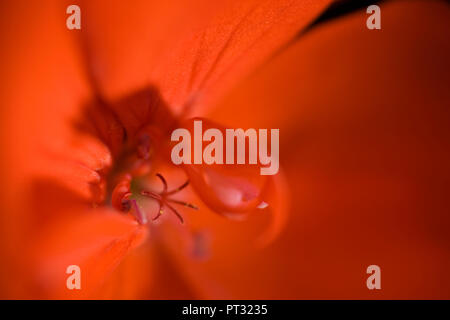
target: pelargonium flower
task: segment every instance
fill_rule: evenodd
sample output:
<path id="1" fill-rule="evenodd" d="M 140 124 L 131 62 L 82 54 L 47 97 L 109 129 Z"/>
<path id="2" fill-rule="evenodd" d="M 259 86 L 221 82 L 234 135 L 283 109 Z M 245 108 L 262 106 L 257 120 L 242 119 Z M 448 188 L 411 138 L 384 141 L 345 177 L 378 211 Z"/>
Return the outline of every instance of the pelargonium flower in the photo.
<path id="1" fill-rule="evenodd" d="M 365 26 L 366 13 L 362 9 L 324 22 L 319 17 L 336 5 L 332 0 L 210 1 L 99 1 L 81 1 L 82 27 L 80 31 L 66 29 L 65 1 L 10 2 L 2 7 L 2 69 L 4 84 L 2 91 L 2 185 L 0 295 L 10 298 L 355 298 L 372 297 L 364 286 L 365 267 L 375 262 L 385 269 L 383 297 L 448 297 L 446 271 L 450 265 L 446 188 L 449 178 L 448 61 L 449 45 L 442 30 L 449 28 L 449 7 L 444 1 L 385 1 L 382 6 L 383 30 L 369 31 Z M 220 166 L 196 165 L 175 166 L 170 159 L 170 132 L 188 124 L 195 116 L 212 125 L 236 128 L 281 128 L 281 173 L 263 177 L 253 165 Z M 67 265 L 81 266 L 82 290 L 66 289 Z"/>

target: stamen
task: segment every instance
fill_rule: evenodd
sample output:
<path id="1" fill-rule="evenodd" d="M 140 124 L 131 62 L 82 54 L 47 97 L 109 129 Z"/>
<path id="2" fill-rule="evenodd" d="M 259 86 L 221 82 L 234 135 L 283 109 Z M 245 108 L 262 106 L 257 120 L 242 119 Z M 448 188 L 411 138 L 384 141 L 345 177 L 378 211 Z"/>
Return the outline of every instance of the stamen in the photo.
<path id="1" fill-rule="evenodd" d="M 163 189 L 162 193 L 166 193 L 167 192 L 167 188 L 168 188 L 167 182 L 163 176 L 161 174 L 157 173 L 156 176 L 162 181 L 163 185 Z"/>
<path id="2" fill-rule="evenodd" d="M 154 221 L 158 219 L 163 213 L 163 210 L 160 204 L 159 209 L 157 216 L 152 219 L 152 221 Z"/>
<path id="3" fill-rule="evenodd" d="M 170 195 L 178 192 L 182 190 L 189 185 L 189 180 L 187 180 L 184 184 L 179 187 L 178 188 L 168 192 L 166 192 L 166 195 Z"/>
<path id="4" fill-rule="evenodd" d="M 153 192 L 152 191 L 142 190 L 141 193 L 141 195 L 146 196 L 152 198 L 156 200 L 160 200 L 162 199 L 161 195 Z"/>
<path id="5" fill-rule="evenodd" d="M 167 199 L 167 201 L 175 203 L 191 208 L 195 210 L 198 210 L 198 207 L 190 203 L 188 203 L 186 202 L 173 199 L 169 199 L 171 198 Z"/>
<path id="6" fill-rule="evenodd" d="M 165 205 L 177 216 L 182 224 L 184 223 L 184 221 L 182 217 L 175 208 L 174 208 L 170 205 L 166 203 Z"/>
<path id="7" fill-rule="evenodd" d="M 166 197 L 169 195 L 175 194 L 183 189 L 188 186 L 189 182 L 188 180 L 182 185 L 176 189 L 167 192 L 168 188 L 167 181 L 161 174 L 157 173 L 156 175 L 161 181 L 163 185 L 163 191 L 160 193 L 156 193 L 151 191 L 145 190 L 141 190 L 141 195 L 145 196 L 158 201 L 159 205 L 159 209 L 158 214 L 151 220 L 157 220 L 163 213 L 163 207 L 165 206 L 171 210 L 178 218 L 184 224 L 184 219 L 178 211 L 169 204 L 169 202 L 179 204 L 192 209 L 198 210 L 198 207 L 192 204 L 182 201 Z"/>

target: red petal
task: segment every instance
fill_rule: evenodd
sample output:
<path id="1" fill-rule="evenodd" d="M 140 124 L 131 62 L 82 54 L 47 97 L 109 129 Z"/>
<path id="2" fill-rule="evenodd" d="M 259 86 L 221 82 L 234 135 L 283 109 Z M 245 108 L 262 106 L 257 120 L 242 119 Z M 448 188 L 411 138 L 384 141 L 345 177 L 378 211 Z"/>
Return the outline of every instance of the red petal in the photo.
<path id="1" fill-rule="evenodd" d="M 63 298 L 87 298 L 99 288 L 130 250 L 142 243 L 147 233 L 147 228 L 140 227 L 134 219 L 129 216 L 121 215 L 115 212 L 91 210 L 83 213 L 78 212 L 76 216 L 67 214 L 52 223 L 35 234 L 32 243 L 30 243 L 29 252 L 31 259 L 29 272 L 34 276 L 34 288 L 30 290 L 32 294 L 40 293 L 40 297 Z M 68 276 L 65 271 L 69 265 L 78 265 L 81 270 L 81 290 L 68 290 L 65 283 Z"/>
<path id="2" fill-rule="evenodd" d="M 115 99 L 139 88 L 147 87 L 151 85 L 158 88 L 163 99 L 173 110 L 180 111 L 189 101 L 206 98 L 234 84 L 271 56 L 313 20 L 331 1 L 327 0 L 304 1 L 281 0 L 213 1 L 205 0 L 183 1 L 134 1 L 132 7 L 124 1 L 86 1 L 83 5 L 83 31 L 87 44 L 90 67 L 103 92 L 108 99 Z"/>

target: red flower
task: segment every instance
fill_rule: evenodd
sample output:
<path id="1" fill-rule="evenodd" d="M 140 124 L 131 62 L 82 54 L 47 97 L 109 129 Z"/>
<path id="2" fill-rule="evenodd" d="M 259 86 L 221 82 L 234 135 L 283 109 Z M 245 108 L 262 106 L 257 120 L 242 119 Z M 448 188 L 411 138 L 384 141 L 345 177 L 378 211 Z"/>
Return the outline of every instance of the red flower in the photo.
<path id="1" fill-rule="evenodd" d="M 382 267 L 384 287 L 378 298 L 448 298 L 449 238 L 447 231 L 449 225 L 447 193 L 449 171 L 448 62 L 449 44 L 442 30 L 448 30 L 448 5 L 441 1 L 386 2 L 382 7 L 382 31 L 367 31 L 364 10 L 305 30 L 332 1 L 251 1 L 218 3 L 210 1 L 134 1 L 132 6 L 123 1 L 82 1 L 82 31 L 67 31 L 65 9 L 70 4 L 59 1 L 11 2 L 3 6 L 1 68 L 4 81 L 0 95 L 2 103 L 2 158 L 1 257 L 0 277 L 1 297 L 11 298 L 375 298 L 365 287 L 365 267 L 374 263 Z M 280 128 L 282 173 L 270 179 L 255 173 L 252 167 L 175 167 L 168 157 L 170 132 L 194 115 L 231 127 Z M 66 267 L 79 264 L 82 274 L 82 290 L 66 289 Z M 241 202 L 229 202 L 228 191 L 239 193 Z M 289 221 L 285 221 L 290 196 L 292 200 Z M 263 202 L 270 204 L 266 209 L 256 208 Z"/>

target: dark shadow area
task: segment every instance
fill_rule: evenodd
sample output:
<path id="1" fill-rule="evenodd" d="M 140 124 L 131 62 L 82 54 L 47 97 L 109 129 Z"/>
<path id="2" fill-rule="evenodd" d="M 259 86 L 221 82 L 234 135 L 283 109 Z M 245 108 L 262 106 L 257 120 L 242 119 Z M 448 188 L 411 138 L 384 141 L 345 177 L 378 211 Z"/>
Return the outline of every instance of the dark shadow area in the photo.
<path id="1" fill-rule="evenodd" d="M 318 26 L 325 23 L 352 13 L 366 8 L 371 5 L 378 5 L 381 3 L 386 2 L 386 0 L 340 0 L 333 3 L 315 20 L 307 27 L 298 34 L 297 36 L 303 35 Z"/>

